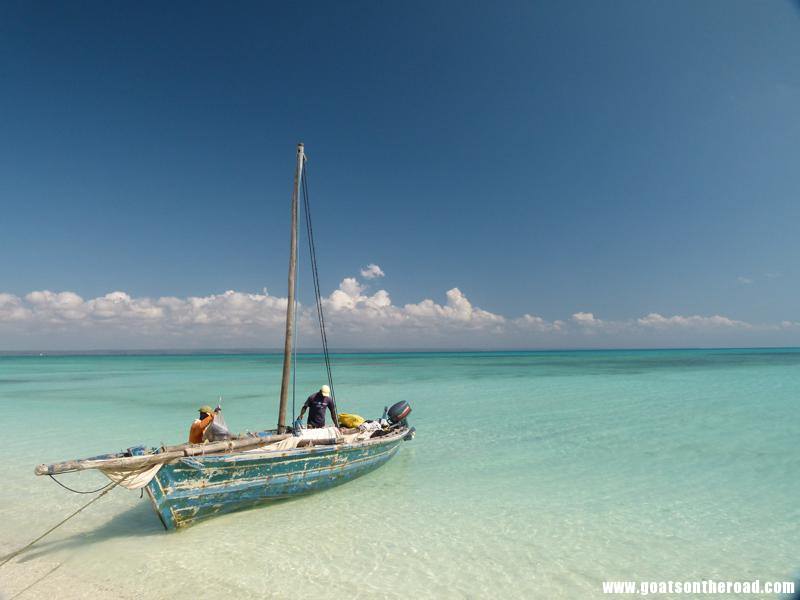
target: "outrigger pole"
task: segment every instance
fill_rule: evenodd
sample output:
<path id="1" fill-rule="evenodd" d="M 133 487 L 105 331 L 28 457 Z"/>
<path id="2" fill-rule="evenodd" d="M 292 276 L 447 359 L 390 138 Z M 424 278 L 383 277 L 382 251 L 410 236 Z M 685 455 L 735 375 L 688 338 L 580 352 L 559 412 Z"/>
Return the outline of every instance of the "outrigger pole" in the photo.
<path id="1" fill-rule="evenodd" d="M 288 281 L 288 288 L 284 355 L 277 433 L 281 434 L 286 431 L 286 417 L 290 380 L 295 318 L 295 304 L 297 261 L 298 213 L 298 201 L 304 161 L 304 145 L 300 142 L 297 147 L 297 159 L 291 207 L 291 239 Z"/>

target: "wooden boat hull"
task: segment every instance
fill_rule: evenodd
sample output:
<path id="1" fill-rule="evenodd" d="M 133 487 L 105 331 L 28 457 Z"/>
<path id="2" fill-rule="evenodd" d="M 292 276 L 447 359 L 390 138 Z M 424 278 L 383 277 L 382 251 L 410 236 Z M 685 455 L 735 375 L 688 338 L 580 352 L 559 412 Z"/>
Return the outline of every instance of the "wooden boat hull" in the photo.
<path id="1" fill-rule="evenodd" d="M 167 530 L 182 528 L 213 516 L 256 506 L 272 501 L 320 491 L 347 482 L 379 467 L 395 455 L 404 439 L 413 433 L 405 429 L 381 438 L 350 444 L 322 445 L 283 451 L 253 451 L 185 458 L 164 465 L 146 487 L 155 510 Z"/>

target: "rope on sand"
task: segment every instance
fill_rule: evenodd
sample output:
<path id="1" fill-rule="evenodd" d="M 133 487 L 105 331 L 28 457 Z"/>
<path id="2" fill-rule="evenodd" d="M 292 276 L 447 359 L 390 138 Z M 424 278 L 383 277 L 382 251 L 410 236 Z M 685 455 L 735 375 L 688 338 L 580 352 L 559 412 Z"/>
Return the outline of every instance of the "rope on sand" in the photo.
<path id="1" fill-rule="evenodd" d="M 44 575 L 20 591 L 10 598 L 9 600 L 14 600 L 32 588 L 53 573 L 63 565 L 63 563 L 58 563 L 54 568 L 49 571 Z"/>
<path id="2" fill-rule="evenodd" d="M 23 547 L 5 556 L 0 562 L 1 567 L 17 556 L 21 554 L 29 549 L 38 542 L 54 531 L 62 525 L 77 515 L 92 504 L 104 496 L 121 482 L 112 482 L 103 488 L 101 492 L 95 497 L 41 535 Z"/>

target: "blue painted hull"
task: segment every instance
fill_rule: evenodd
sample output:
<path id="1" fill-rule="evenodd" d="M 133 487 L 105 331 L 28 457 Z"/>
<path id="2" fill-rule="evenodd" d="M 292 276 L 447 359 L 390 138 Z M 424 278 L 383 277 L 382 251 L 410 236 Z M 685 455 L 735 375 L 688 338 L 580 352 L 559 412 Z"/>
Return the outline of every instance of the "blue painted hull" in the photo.
<path id="1" fill-rule="evenodd" d="M 163 466 L 146 488 L 156 511 L 166 529 L 182 528 L 216 515 L 261 505 L 272 501 L 320 491 L 351 480 L 377 468 L 394 456 L 408 431 L 358 443 L 310 447 L 284 451 L 255 451 L 187 458 Z"/>

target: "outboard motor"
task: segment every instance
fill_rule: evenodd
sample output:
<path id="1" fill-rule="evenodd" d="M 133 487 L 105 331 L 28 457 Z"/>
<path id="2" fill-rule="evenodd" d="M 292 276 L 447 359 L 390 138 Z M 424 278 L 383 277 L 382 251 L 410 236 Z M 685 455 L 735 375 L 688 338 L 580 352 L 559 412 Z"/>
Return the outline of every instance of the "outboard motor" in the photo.
<path id="1" fill-rule="evenodd" d="M 407 417 L 411 412 L 411 407 L 407 401 L 401 401 L 391 406 L 388 411 L 388 420 L 393 424 L 404 422 Z"/>

